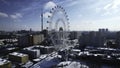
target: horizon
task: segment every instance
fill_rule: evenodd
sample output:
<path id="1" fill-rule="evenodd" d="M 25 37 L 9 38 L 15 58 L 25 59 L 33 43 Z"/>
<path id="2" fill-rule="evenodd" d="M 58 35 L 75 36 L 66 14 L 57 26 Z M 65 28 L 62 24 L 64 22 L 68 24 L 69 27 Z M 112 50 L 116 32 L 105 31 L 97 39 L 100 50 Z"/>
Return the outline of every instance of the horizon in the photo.
<path id="1" fill-rule="evenodd" d="M 93 32 L 91 31 L 98 32 L 99 30 L 100 29 L 107 29 L 105 28 L 100 28 L 97 30 L 71 30 L 68 32 L 75 32 L 73 31 L 78 32 Z M 20 30 L 0 30 L 0 31 L 7 32 L 13 32 L 25 30 L 26 31 L 30 31 L 30 29 L 22 29 Z M 110 30 L 108 29 L 109 32 L 119 32 L 120 30 Z M 41 30 L 33 30 L 31 31 L 41 32 Z"/>

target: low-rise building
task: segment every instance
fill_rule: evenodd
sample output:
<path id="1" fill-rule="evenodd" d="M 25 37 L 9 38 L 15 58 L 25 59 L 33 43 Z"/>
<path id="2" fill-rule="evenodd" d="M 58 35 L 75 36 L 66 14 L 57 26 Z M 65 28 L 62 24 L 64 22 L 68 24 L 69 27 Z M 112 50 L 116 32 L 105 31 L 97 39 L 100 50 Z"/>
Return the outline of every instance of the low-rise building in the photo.
<path id="1" fill-rule="evenodd" d="M 19 37 L 18 40 L 18 45 L 22 47 L 23 45 L 23 47 L 26 46 L 30 46 L 34 45 L 41 44 L 41 41 L 42 43 L 44 39 L 44 35 L 43 34 L 39 34 L 33 35 L 35 34 L 31 35 L 24 35 Z"/>
<path id="2" fill-rule="evenodd" d="M 29 56 L 26 54 L 15 52 L 11 53 L 9 55 L 9 60 L 13 62 L 24 64 L 28 62 L 29 60 Z"/>
<path id="3" fill-rule="evenodd" d="M 0 68 L 12 68 L 12 65 L 10 61 L 3 59 L 0 58 Z"/>

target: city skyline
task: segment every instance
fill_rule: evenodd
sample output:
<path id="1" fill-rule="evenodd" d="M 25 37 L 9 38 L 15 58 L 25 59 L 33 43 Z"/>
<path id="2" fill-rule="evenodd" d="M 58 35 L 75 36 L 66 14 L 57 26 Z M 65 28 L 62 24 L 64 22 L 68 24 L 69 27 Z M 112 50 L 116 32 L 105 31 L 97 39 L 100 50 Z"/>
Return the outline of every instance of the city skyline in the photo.
<path id="1" fill-rule="evenodd" d="M 0 30 L 18 30 L 25 29 L 29 30 L 31 27 L 34 30 L 41 30 L 41 25 L 40 18 L 41 10 L 43 7 L 44 11 L 46 11 L 55 6 L 58 5 L 62 6 L 66 11 L 69 18 L 70 26 L 70 30 L 98 30 L 100 28 L 107 28 L 111 30 L 120 30 L 119 24 L 120 20 L 120 12 L 119 14 L 120 8 L 120 1 L 118 0 L 111 0 L 107 1 L 101 0 L 94 1 L 96 0 L 26 0 L 22 1 L 20 0 L 0 0 Z M 47 13 L 46 13 L 44 17 L 46 17 Z M 45 26 L 45 23 L 44 24 Z"/>

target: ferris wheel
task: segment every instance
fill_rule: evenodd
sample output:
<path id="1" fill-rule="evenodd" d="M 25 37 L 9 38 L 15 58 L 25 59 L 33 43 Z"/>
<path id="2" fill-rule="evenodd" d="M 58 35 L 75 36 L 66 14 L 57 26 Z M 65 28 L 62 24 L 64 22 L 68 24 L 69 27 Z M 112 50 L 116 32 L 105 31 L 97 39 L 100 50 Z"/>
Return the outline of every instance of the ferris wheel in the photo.
<path id="1" fill-rule="evenodd" d="M 66 41 L 67 41 L 68 34 L 69 28 L 68 16 L 64 9 L 62 9 L 64 8 L 60 6 L 56 6 L 50 10 L 49 13 L 52 15 L 48 15 L 48 19 L 49 18 L 47 21 L 49 34 L 50 38 L 52 41 L 53 45 L 54 45 L 56 50 L 59 50 L 66 47 L 67 45 Z"/>

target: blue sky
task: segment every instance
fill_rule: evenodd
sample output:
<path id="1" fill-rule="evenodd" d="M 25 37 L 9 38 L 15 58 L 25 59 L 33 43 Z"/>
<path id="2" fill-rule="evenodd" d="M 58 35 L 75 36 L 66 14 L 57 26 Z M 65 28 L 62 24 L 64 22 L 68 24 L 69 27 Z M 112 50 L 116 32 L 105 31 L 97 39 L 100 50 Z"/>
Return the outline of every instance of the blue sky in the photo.
<path id="1" fill-rule="evenodd" d="M 43 8 L 45 12 L 46 11 L 55 6 L 56 5 L 61 5 L 66 11 L 69 18 L 70 26 L 70 30 L 98 30 L 98 28 L 107 28 L 111 30 L 120 30 L 120 0 L 86 0 L 0 0 L 0 30 L 18 30 L 25 29 L 29 30 L 31 27 L 34 30 L 41 30 L 40 17 L 41 12 L 41 8 Z M 46 26 L 46 24 L 44 21 L 44 25 Z M 46 13 L 46 15 L 50 13 Z"/>

